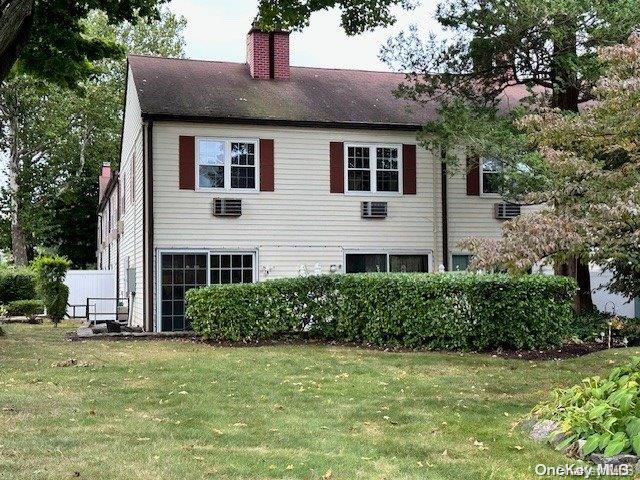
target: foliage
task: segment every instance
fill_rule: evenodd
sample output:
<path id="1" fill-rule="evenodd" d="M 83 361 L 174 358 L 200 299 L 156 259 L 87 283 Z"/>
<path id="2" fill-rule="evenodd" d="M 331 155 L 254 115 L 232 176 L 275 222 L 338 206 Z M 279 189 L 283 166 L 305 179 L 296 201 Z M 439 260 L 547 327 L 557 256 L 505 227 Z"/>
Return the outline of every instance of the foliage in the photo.
<path id="1" fill-rule="evenodd" d="M 423 41 L 415 27 L 390 39 L 381 52 L 383 60 L 407 73 L 405 82 L 396 91 L 400 97 L 418 101 L 437 101 L 441 107 L 438 121 L 426 125 L 422 138 L 425 144 L 440 142 L 450 162 L 459 153 L 459 146 L 470 146 L 469 155 L 496 156 L 507 166 L 505 188 L 505 199 L 522 201 L 521 195 L 531 190 L 542 191 L 558 179 L 536 152 L 536 144 L 518 131 L 509 110 L 518 103 L 530 109 L 547 106 L 577 113 L 580 103 L 594 99 L 594 87 L 602 75 L 602 66 L 597 57 L 598 49 L 625 41 L 640 22 L 640 8 L 637 0 L 518 0 L 511 2 L 500 0 L 441 0 L 435 18 L 450 33 L 440 42 L 433 35 Z M 592 306 L 587 262 L 590 251 L 585 248 L 559 252 L 549 235 L 526 252 L 526 244 L 505 242 L 505 250 L 512 268 L 521 268 L 513 263 L 528 259 L 545 253 L 533 248 L 550 245 L 558 266 L 566 262 L 566 274 L 575 274 L 579 287 L 576 306 L 580 311 L 588 311 Z M 546 225 L 540 221 L 521 222 L 522 229 Z M 551 205 L 559 212 L 564 209 L 564 204 Z M 527 232 L 526 239 L 535 239 L 535 232 Z M 484 251 L 476 254 L 478 262 Z"/>
<path id="2" fill-rule="evenodd" d="M 312 2 L 297 0 L 260 0 L 259 5 L 258 23 L 263 28 L 269 30 L 275 29 L 294 30 L 300 30 L 309 25 L 309 20 L 312 12 L 338 7 L 341 11 L 341 26 L 348 35 L 353 35 L 379 27 L 393 24 L 396 19 L 389 8 L 397 5 L 406 9 L 413 9 L 416 2 L 412 0 L 362 0 L 358 1 L 344 0 L 316 0 Z"/>
<path id="3" fill-rule="evenodd" d="M 452 34 L 438 42 L 433 35 L 425 41 L 421 39 L 416 28 L 403 32 L 388 42 L 381 55 L 389 63 L 409 72 L 406 83 L 398 92 L 405 97 L 438 99 L 446 102 L 453 98 L 467 99 L 472 105 L 498 106 L 505 88 L 514 85 L 528 86 L 551 97 L 552 106 L 576 111 L 578 103 L 591 98 L 591 90 L 600 73 L 600 66 L 596 58 L 596 48 L 624 42 L 640 22 L 640 13 L 637 0 L 519 0 L 512 2 L 497 0 L 444 0 L 439 3 L 436 14 L 437 21 Z"/>
<path id="4" fill-rule="evenodd" d="M 15 159 L 8 170 L 16 173 L 16 183 L 0 189 L 0 248 L 9 250 L 12 246 L 9 217 L 15 215 L 24 232 L 29 254 L 38 246 L 48 247 L 69 258 L 78 269 L 95 263 L 97 219 L 95 211 L 98 200 L 97 178 L 104 162 L 118 163 L 125 78 L 125 66 L 122 60 L 102 60 L 94 63 L 101 74 L 82 82 L 80 91 L 70 91 L 27 75 L 17 75 L 6 81 L 0 89 L 0 114 L 4 135 L 0 136 L 1 146 L 8 159 Z M 93 37 L 117 44 L 127 53 L 179 56 L 183 55 L 184 41 L 182 34 L 186 20 L 162 9 L 158 22 L 133 24 L 127 23 L 112 25 L 107 15 L 98 11 L 90 13 L 83 23 L 83 28 Z"/>
<path id="5" fill-rule="evenodd" d="M 63 283 L 67 271 L 71 264 L 67 259 L 57 256 L 42 256 L 33 261 L 32 267 L 36 273 L 36 283 L 39 294 L 42 299 L 47 310 L 47 314 L 54 324 L 59 323 L 64 317 L 66 313 L 66 307 L 69 291 L 67 286 Z"/>
<path id="6" fill-rule="evenodd" d="M 592 312 L 575 315 L 570 328 L 572 337 L 585 341 L 591 341 L 597 338 L 601 338 L 608 330 L 608 323 L 613 318 L 610 316 L 593 310 Z"/>
<path id="7" fill-rule="evenodd" d="M 30 300 L 17 300 L 10 302 L 6 305 L 7 315 L 12 316 L 25 316 L 32 320 L 35 319 L 36 315 L 44 313 L 44 304 L 42 300 L 36 299 L 32 299 Z"/>
<path id="8" fill-rule="evenodd" d="M 637 409 L 640 405 L 640 357 L 634 357 L 630 363 L 613 369 L 608 376 L 603 378 L 596 376 L 586 379 L 571 388 L 554 390 L 552 401 L 537 405 L 532 412 L 534 416 L 559 421 L 561 430 L 568 436 L 559 446 L 565 446 L 578 439 L 587 440 L 582 451 L 587 455 L 594 452 L 600 452 L 609 457 L 625 452 L 633 452 L 640 455 L 640 420 Z"/>
<path id="9" fill-rule="evenodd" d="M 465 243 L 476 255 L 473 262 L 476 267 L 489 268 L 499 265 L 510 270 L 523 270 L 542 258 L 579 255 L 615 272 L 610 289 L 634 297 L 640 294 L 640 160 L 640 148 L 637 140 L 640 133 L 640 91 L 637 87 L 640 81 L 640 37 L 632 35 L 627 45 L 620 45 L 601 50 L 600 59 L 606 66 L 606 75 L 594 90 L 598 101 L 582 110 L 579 114 L 568 114 L 553 110 L 544 110 L 523 117 L 519 123 L 540 150 L 548 180 L 546 189 L 528 194 L 528 201 L 562 206 L 562 208 L 549 208 L 505 223 L 502 239 L 495 241 L 472 240 Z"/>
<path id="10" fill-rule="evenodd" d="M 84 22 L 89 12 L 98 9 L 105 14 L 110 25 L 126 22 L 148 22 L 158 18 L 158 5 L 163 4 L 166 0 L 131 0 L 124 2 L 104 2 L 93 0 L 83 0 L 72 2 L 64 0 L 39 0 L 34 2 L 33 18 L 26 26 L 24 46 L 18 48 L 19 56 L 15 68 L 19 72 L 35 76 L 68 88 L 76 87 L 78 83 L 100 72 L 95 62 L 106 57 L 116 57 L 122 55 L 123 51 L 120 45 L 109 39 L 92 35 Z"/>
<path id="11" fill-rule="evenodd" d="M 36 298 L 35 275 L 30 269 L 24 268 L 4 268 L 0 270 L 0 304 L 5 304 L 17 300 L 27 300 Z"/>
<path id="12" fill-rule="evenodd" d="M 381 345 L 457 350 L 462 349 L 481 350 L 493 348 L 535 348 L 559 344 L 566 334 L 571 315 L 571 297 L 575 290 L 574 282 L 566 278 L 537 275 L 514 277 L 504 275 L 446 274 L 368 274 L 364 275 L 334 275 L 275 280 L 253 284 L 214 286 L 189 291 L 187 295 L 187 313 L 196 332 L 206 338 L 233 340 L 269 339 L 284 334 L 307 332 L 311 335 L 330 340 L 353 341 Z"/>

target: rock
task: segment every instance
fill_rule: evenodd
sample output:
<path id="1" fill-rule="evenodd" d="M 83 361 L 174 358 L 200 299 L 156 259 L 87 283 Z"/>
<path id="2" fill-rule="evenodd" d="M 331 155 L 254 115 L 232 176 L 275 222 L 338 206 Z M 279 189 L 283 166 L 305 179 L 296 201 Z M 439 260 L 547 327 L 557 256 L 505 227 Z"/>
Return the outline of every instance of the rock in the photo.
<path id="1" fill-rule="evenodd" d="M 527 419 L 522 420 L 518 425 L 521 431 L 527 434 L 529 434 L 532 430 L 534 426 L 538 423 L 538 419 L 525 418 Z"/>
<path id="2" fill-rule="evenodd" d="M 608 465 L 612 466 L 629 465 L 635 465 L 640 461 L 640 457 L 630 454 L 622 454 L 611 457 L 606 457 L 602 454 L 591 454 L 589 458 L 591 461 L 597 465 Z"/>
<path id="3" fill-rule="evenodd" d="M 133 326 L 127 326 L 123 325 L 120 329 L 124 332 L 135 333 L 142 333 L 143 331 L 141 327 Z"/>
<path id="4" fill-rule="evenodd" d="M 583 459 L 586 457 L 586 456 L 583 451 L 584 446 L 586 442 L 586 440 L 584 439 L 580 439 L 575 442 L 576 448 L 576 453 L 578 458 Z"/>
<path id="5" fill-rule="evenodd" d="M 93 330 L 90 328 L 86 327 L 82 327 L 78 329 L 76 333 L 78 337 L 84 338 L 89 337 L 93 335 Z"/>
<path id="6" fill-rule="evenodd" d="M 94 334 L 107 333 L 108 331 L 107 326 L 105 323 L 101 323 L 93 326 L 91 328 Z"/>
<path id="7" fill-rule="evenodd" d="M 545 442 L 550 440 L 553 433 L 559 428 L 559 424 L 557 422 L 550 420 L 543 420 L 536 423 L 531 430 L 529 435 L 534 441 L 541 442 Z M 559 436 L 557 435 L 552 440 Z"/>

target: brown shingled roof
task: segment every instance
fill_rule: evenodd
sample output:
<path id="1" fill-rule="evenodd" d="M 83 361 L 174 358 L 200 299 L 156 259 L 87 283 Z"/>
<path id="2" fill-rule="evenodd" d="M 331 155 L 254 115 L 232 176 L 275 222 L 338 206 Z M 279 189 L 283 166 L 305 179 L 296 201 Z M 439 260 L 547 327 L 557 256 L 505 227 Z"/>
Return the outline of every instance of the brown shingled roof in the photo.
<path id="1" fill-rule="evenodd" d="M 435 118 L 437 104 L 421 104 L 396 98 L 392 92 L 405 79 L 404 74 L 385 72 L 298 67 L 291 67 L 290 79 L 285 81 L 255 79 L 250 76 L 248 66 L 238 63 L 176 59 L 140 56 L 128 56 L 143 115 L 147 117 L 201 119 L 253 123 L 314 124 L 416 128 Z"/>

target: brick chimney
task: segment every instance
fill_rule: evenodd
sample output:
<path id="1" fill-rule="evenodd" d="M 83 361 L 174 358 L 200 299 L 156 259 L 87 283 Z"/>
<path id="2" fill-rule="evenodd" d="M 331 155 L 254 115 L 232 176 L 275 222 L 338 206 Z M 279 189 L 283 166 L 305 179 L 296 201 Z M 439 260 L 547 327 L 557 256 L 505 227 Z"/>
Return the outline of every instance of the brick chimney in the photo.
<path id="1" fill-rule="evenodd" d="M 99 202 L 101 201 L 107 186 L 111 178 L 112 172 L 111 167 L 109 162 L 105 162 L 102 166 L 100 175 L 99 180 Z"/>
<path id="2" fill-rule="evenodd" d="M 247 36 L 247 61 L 252 77 L 259 79 L 266 79 L 285 80 L 289 79 L 290 74 L 289 55 L 289 32 L 282 31 L 266 32 L 259 29 L 254 22 Z"/>

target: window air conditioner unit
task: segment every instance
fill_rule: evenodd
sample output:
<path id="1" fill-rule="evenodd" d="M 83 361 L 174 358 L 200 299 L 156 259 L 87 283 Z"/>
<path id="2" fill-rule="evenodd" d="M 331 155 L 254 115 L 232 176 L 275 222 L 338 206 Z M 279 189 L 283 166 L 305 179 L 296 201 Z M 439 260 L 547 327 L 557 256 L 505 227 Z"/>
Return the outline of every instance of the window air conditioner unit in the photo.
<path id="1" fill-rule="evenodd" d="M 521 206 L 517 204 L 505 202 L 501 202 L 494 205 L 494 213 L 496 219 L 505 220 L 515 218 L 521 214 Z"/>
<path id="2" fill-rule="evenodd" d="M 387 217 L 387 202 L 362 202 L 361 207 L 361 215 L 363 219 L 383 219 Z"/>
<path id="3" fill-rule="evenodd" d="M 215 198 L 213 204 L 213 215 L 216 216 L 234 217 L 238 217 L 242 215 L 242 203 L 241 199 Z"/>

